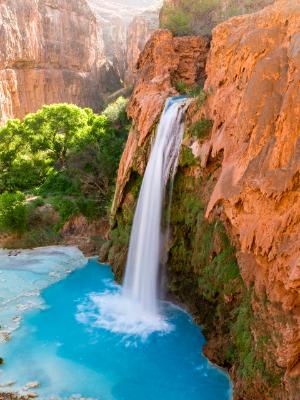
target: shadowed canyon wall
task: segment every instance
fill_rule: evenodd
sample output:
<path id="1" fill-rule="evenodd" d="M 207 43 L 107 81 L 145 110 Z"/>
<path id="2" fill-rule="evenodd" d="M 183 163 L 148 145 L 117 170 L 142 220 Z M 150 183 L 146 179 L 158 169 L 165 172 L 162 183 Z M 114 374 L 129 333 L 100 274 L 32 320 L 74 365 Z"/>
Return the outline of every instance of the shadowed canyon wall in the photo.
<path id="1" fill-rule="evenodd" d="M 90 106 L 95 109 L 99 108 L 105 77 L 101 75 L 101 68 L 104 58 L 103 46 L 95 18 L 84 0 L 42 0 L 38 1 L 26 0 L 20 1 L 9 0 L 0 2 L 0 22 L 1 26 L 0 37 L 1 44 L 0 57 L 0 73 L 1 77 L 0 86 L 0 122 L 5 122 L 8 118 L 17 117 L 21 118 L 29 112 L 37 110 L 41 105 L 56 102 L 71 102 L 84 106 Z"/>
<path id="2" fill-rule="evenodd" d="M 136 68 L 139 57 L 145 46 L 147 42 L 158 27 L 159 23 L 159 10 L 157 9 L 152 11 L 150 10 L 144 12 L 135 17 L 129 25 L 127 30 L 125 58 L 125 69 L 124 80 L 126 85 L 130 85 L 134 84 L 136 75 Z"/>
<path id="3" fill-rule="evenodd" d="M 151 34 L 158 25 L 158 6 L 161 2 L 153 0 L 151 10 L 146 2 L 114 2 L 102 0 L 1 0 L 0 5 L 0 41 L 2 45 L 0 51 L 0 124 L 4 123 L 10 118 L 23 118 L 27 113 L 36 111 L 44 104 L 67 102 L 90 107 L 98 111 L 103 103 L 103 99 L 124 86 L 125 74 L 127 85 L 133 84 L 134 76 L 133 71 L 139 54 Z"/>
<path id="4" fill-rule="evenodd" d="M 210 359 L 229 370 L 235 384 L 234 399 L 243 400 L 298 400 L 300 391 L 300 316 L 299 167 L 300 100 L 299 96 L 300 4 L 292 0 L 281 0 L 259 12 L 233 18 L 217 26 L 213 31 L 210 51 L 207 39 L 199 37 L 174 37 L 166 30 L 156 32 L 140 57 L 138 64 L 138 81 L 127 109 L 134 122 L 120 165 L 116 192 L 112 212 L 111 240 L 103 247 L 101 256 L 111 262 L 118 277 L 122 277 L 134 208 L 159 117 L 167 97 L 178 93 L 178 82 L 200 87 L 187 114 L 186 130 L 180 157 L 178 173 L 174 183 L 174 194 L 171 215 L 171 237 L 166 245 L 167 255 L 168 293 L 189 306 L 197 321 L 202 324 L 208 341 L 204 351 Z M 206 82 L 201 91 L 206 60 Z"/>

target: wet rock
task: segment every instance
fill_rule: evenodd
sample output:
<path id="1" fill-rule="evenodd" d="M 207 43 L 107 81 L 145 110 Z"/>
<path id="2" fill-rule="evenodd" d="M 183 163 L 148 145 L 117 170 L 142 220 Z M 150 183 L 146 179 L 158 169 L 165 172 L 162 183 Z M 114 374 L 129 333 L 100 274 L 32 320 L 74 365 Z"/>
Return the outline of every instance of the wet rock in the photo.
<path id="1" fill-rule="evenodd" d="M 38 388 L 40 386 L 39 382 L 35 381 L 33 382 L 29 382 L 24 386 L 28 389 Z"/>
<path id="2" fill-rule="evenodd" d="M 128 106 L 128 114 L 133 120 L 133 128 L 129 134 L 127 144 L 120 163 L 118 174 L 116 190 L 112 211 L 113 216 L 114 215 L 123 198 L 123 191 L 129 178 L 130 171 L 135 161 L 140 165 L 140 174 L 143 173 L 145 166 L 143 159 L 137 160 L 138 149 L 142 147 L 152 131 L 153 127 L 158 120 L 164 106 L 166 99 L 170 96 L 178 94 L 174 86 L 176 82 L 182 81 L 189 85 L 195 84 L 205 76 L 204 70 L 208 52 L 208 40 L 203 37 L 174 37 L 168 30 L 157 30 L 149 41 L 139 58 L 137 66 L 137 83 Z"/>
<path id="3" fill-rule="evenodd" d="M 26 393 L 28 394 L 26 395 L 28 399 L 33 399 L 38 397 L 38 395 L 37 394 L 33 392 L 28 392 L 30 393 Z"/>
<path id="4" fill-rule="evenodd" d="M 16 384 L 16 381 L 12 381 L 14 380 L 3 383 L 0 383 L 0 387 L 4 388 L 9 387 L 10 387 Z"/>

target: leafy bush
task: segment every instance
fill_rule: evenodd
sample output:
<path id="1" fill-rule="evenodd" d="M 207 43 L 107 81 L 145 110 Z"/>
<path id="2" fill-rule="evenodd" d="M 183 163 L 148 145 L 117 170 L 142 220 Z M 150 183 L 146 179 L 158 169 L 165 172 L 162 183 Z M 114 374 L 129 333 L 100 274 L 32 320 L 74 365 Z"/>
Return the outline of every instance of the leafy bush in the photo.
<path id="1" fill-rule="evenodd" d="M 83 109 L 71 104 L 56 104 L 45 106 L 37 112 L 26 116 L 23 122 L 16 120 L 9 121 L 0 131 L 0 193 L 6 191 L 12 192 L 19 191 L 25 191 L 46 197 L 53 196 L 72 198 L 90 217 L 95 212 L 97 216 L 100 210 L 105 213 L 113 193 L 116 174 L 120 158 L 126 141 L 130 123 L 126 114 L 127 100 L 121 97 L 105 109 L 102 115 L 95 115 L 92 110 L 87 108 Z M 81 200 L 86 197 L 86 201 Z"/>
<path id="2" fill-rule="evenodd" d="M 174 83 L 174 85 L 179 94 L 188 96 L 189 97 L 196 97 L 198 102 L 199 102 L 199 106 L 203 104 L 207 98 L 207 94 L 204 90 L 202 85 L 189 85 L 183 81 L 179 80 Z"/>
<path id="3" fill-rule="evenodd" d="M 51 168 L 48 172 L 42 185 L 36 190 L 37 194 L 41 195 L 54 194 L 60 194 L 73 195 L 78 193 L 80 189 L 78 184 L 76 185 L 73 181 L 67 174 L 66 170 L 58 171 L 53 168 Z"/>
<path id="4" fill-rule="evenodd" d="M 103 114 L 108 120 L 112 122 L 116 122 L 121 120 L 126 123 L 127 119 L 126 109 L 128 102 L 128 100 L 121 96 L 114 102 L 108 105 L 103 112 Z"/>
<path id="5" fill-rule="evenodd" d="M 168 29 L 174 34 L 177 35 L 185 35 L 190 33 L 191 31 L 190 27 L 191 21 L 191 16 L 187 13 L 185 12 L 184 8 L 180 7 L 175 9 L 171 7 L 169 8 L 165 8 L 165 20 L 163 24 L 163 28 Z"/>
<path id="6" fill-rule="evenodd" d="M 201 119 L 193 124 L 190 128 L 191 134 L 196 137 L 198 138 L 202 138 L 208 135 L 213 125 L 212 121 L 208 119 Z"/>
<path id="7" fill-rule="evenodd" d="M 26 230 L 28 221 L 28 213 L 26 205 L 25 197 L 21 192 L 11 193 L 5 192 L 0 195 L 0 227 L 1 229 L 9 232 L 21 234 Z"/>
<path id="8" fill-rule="evenodd" d="M 45 205 L 45 201 L 40 197 L 39 197 L 35 198 L 35 199 L 31 201 L 31 205 L 34 209 L 35 208 L 41 207 Z"/>
<path id="9" fill-rule="evenodd" d="M 31 248 L 45 246 L 58 244 L 60 239 L 60 235 L 52 230 L 51 227 L 38 227 L 25 232 L 20 238 L 7 239 L 5 243 L 4 242 L 4 247 L 8 249 L 15 249 Z"/>
<path id="10" fill-rule="evenodd" d="M 191 149 L 189 147 L 182 145 L 179 160 L 179 165 L 182 167 L 188 167 L 196 164 L 196 160 Z"/>
<path id="11" fill-rule="evenodd" d="M 221 0 L 179 0 L 172 6 L 164 6 L 162 12 L 162 27 L 170 30 L 173 34 L 178 35 L 185 35 L 190 34 L 194 32 L 194 26 L 195 22 L 204 18 L 206 14 L 214 10 L 219 4 Z"/>
<path id="12" fill-rule="evenodd" d="M 180 95 L 187 95 L 188 91 L 188 86 L 185 82 L 180 80 L 181 81 L 176 81 L 175 83 L 175 87 L 177 91 L 178 91 Z"/>
<path id="13" fill-rule="evenodd" d="M 197 105 L 200 107 L 204 104 L 207 99 L 208 95 L 206 91 L 205 93 L 205 90 L 201 88 L 195 96 L 196 98 L 197 96 Z"/>
<path id="14" fill-rule="evenodd" d="M 60 216 L 60 226 L 64 225 L 65 222 L 72 216 L 80 213 L 80 212 L 79 208 L 75 199 L 58 196 L 50 199 L 50 203 L 59 214 Z"/>

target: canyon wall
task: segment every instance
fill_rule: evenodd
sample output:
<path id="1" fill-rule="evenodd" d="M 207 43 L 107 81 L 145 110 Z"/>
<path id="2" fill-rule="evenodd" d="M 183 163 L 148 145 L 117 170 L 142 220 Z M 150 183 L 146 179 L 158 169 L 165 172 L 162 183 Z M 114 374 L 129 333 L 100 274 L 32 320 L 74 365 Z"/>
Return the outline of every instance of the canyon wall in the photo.
<path id="1" fill-rule="evenodd" d="M 105 58 L 101 36 L 94 16 L 84 0 L 41 0 L 37 1 L 27 0 L 21 1 L 8 0 L 0 2 L 0 22 L 1 26 L 0 39 L 2 46 L 0 52 L 0 123 L 5 122 L 8 118 L 17 117 L 21 118 L 28 113 L 37 110 L 41 105 L 56 102 L 70 102 L 99 109 L 106 79 L 105 72 L 102 68 Z"/>
<path id="2" fill-rule="evenodd" d="M 135 64 L 140 52 L 153 31 L 158 25 L 158 7 L 161 0 L 153 0 L 150 7 L 148 2 L 92 0 L 26 0 L 22 1 L 2 0 L 0 4 L 0 40 L 2 44 L 0 51 L 0 124 L 4 123 L 10 118 L 23 118 L 27 113 L 35 111 L 45 104 L 64 102 L 73 103 L 99 111 L 106 97 L 122 88 L 125 80 L 127 85 L 133 84 Z"/>
<path id="3" fill-rule="evenodd" d="M 298 400 L 300 391 L 300 343 L 299 188 L 299 164 L 300 100 L 299 96 L 300 4 L 292 0 L 281 0 L 257 13 L 232 18 L 213 29 L 211 47 L 209 51 L 207 39 L 199 37 L 173 37 L 167 30 L 157 31 L 147 45 L 138 62 L 138 80 L 127 110 L 134 122 L 120 165 L 112 215 L 111 240 L 102 248 L 101 257 L 112 263 L 117 277 L 121 278 L 125 261 L 134 208 L 159 117 L 168 96 L 178 94 L 178 81 L 192 88 L 195 98 L 187 114 L 186 128 L 174 190 L 171 218 L 171 239 L 166 245 L 168 252 L 167 273 L 169 294 L 189 306 L 196 320 L 202 325 L 208 341 L 204 351 L 211 360 L 227 369 L 234 380 L 234 400 Z M 205 87 L 201 90 L 207 54 Z"/>
<path id="4" fill-rule="evenodd" d="M 159 10 L 163 0 L 142 1 L 128 0 L 86 0 L 97 18 L 98 24 L 102 27 L 103 33 L 104 50 L 108 62 L 118 74 L 120 80 L 127 86 L 132 85 L 134 81 L 135 67 L 138 57 L 154 30 L 158 28 L 159 22 Z"/>
<path id="5" fill-rule="evenodd" d="M 299 95 L 300 73 L 300 3 L 292 0 L 282 0 L 256 14 L 234 18 L 214 29 L 212 46 L 207 67 L 208 78 L 205 85 L 206 91 L 210 93 L 205 114 L 214 122 L 211 137 L 203 146 L 215 157 L 222 152 L 223 157 L 221 173 L 210 199 L 206 213 L 208 218 L 213 211 L 222 212 L 229 221 L 232 234 L 238 244 L 238 257 L 243 278 L 248 286 L 252 285 L 257 298 L 253 302 L 253 308 L 264 320 L 275 350 L 275 358 L 278 365 L 286 370 L 285 379 L 293 383 L 300 375 L 300 221 L 299 182 L 300 160 L 299 150 L 300 130 L 300 99 Z M 206 164 L 203 157 L 202 166 Z"/>
<path id="6" fill-rule="evenodd" d="M 138 80 L 128 106 L 128 114 L 133 120 L 133 126 L 130 132 L 126 147 L 120 163 L 115 196 L 112 208 L 112 215 L 115 215 L 124 195 L 124 190 L 133 169 L 141 175 L 143 174 L 147 160 L 147 154 L 143 151 L 138 150 L 144 146 L 148 139 L 149 146 L 149 136 L 158 120 L 166 99 L 170 96 L 178 94 L 174 86 L 177 81 L 185 81 L 189 84 L 195 84 L 198 79 L 202 79 L 204 74 L 205 61 L 207 57 L 208 49 L 208 43 L 207 39 L 200 37 L 180 37 L 176 38 L 168 31 L 158 29 L 147 44 L 139 59 L 137 66 L 138 70 Z"/>
<path id="7" fill-rule="evenodd" d="M 157 9 L 152 11 L 150 10 L 144 12 L 135 17 L 129 25 L 128 28 L 126 37 L 125 66 L 124 80 L 126 85 L 133 85 L 135 81 L 136 75 L 136 70 L 138 59 L 146 44 L 159 25 L 159 10 Z"/>

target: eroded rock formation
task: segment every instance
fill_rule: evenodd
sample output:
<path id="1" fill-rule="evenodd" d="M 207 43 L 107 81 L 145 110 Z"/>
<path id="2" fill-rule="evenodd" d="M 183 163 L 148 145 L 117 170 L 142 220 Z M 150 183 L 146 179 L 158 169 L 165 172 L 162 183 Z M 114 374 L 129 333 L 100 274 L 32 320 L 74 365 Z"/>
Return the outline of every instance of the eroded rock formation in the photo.
<path id="1" fill-rule="evenodd" d="M 146 11 L 135 17 L 128 27 L 126 41 L 125 64 L 125 69 L 124 80 L 126 85 L 130 85 L 134 84 L 136 76 L 136 71 L 138 59 L 146 44 L 154 32 L 154 31 L 158 29 L 159 21 L 159 12 L 158 8 L 152 11 L 150 10 Z"/>
<path id="2" fill-rule="evenodd" d="M 257 299 L 252 306 L 265 320 L 275 348 L 277 364 L 286 370 L 286 379 L 291 383 L 300 378 L 300 217 L 299 184 L 300 158 L 299 150 L 300 130 L 300 98 L 299 94 L 300 76 L 300 3 L 292 0 L 282 0 L 256 14 L 234 18 L 214 29 L 212 46 L 207 67 L 208 78 L 205 87 L 211 94 L 208 99 L 207 114 L 214 122 L 210 143 L 213 158 L 223 151 L 222 171 L 208 204 L 207 217 L 218 204 L 230 222 L 232 234 L 238 242 L 240 250 L 238 256 L 244 281 L 249 285 L 253 284 Z M 264 309 L 261 304 L 265 295 L 267 301 Z"/>
<path id="3" fill-rule="evenodd" d="M 159 9 L 162 4 L 162 0 L 143 1 L 129 0 L 86 0 L 97 17 L 98 23 L 102 28 L 105 53 L 108 63 L 112 66 L 119 76 L 119 80 L 123 81 L 127 85 L 131 85 L 134 80 L 134 75 L 137 59 L 154 30 L 158 28 L 159 22 Z"/>
<path id="4" fill-rule="evenodd" d="M 300 391 L 300 315 L 299 168 L 300 100 L 299 96 L 300 30 L 300 3 L 292 0 L 281 0 L 257 13 L 233 18 L 215 27 L 206 69 L 207 75 L 204 92 L 195 100 L 188 113 L 186 133 L 177 177 L 174 186 L 174 202 L 171 220 L 173 239 L 169 246 L 169 290 L 182 301 L 186 302 L 204 328 L 208 341 L 205 352 L 215 362 L 229 370 L 235 384 L 234 398 L 238 400 L 298 400 Z M 120 277 L 126 256 L 124 233 L 129 236 L 135 201 L 148 157 L 155 126 L 167 97 L 176 93 L 175 82 L 180 79 L 190 84 L 201 81 L 207 50 L 205 39 L 192 37 L 174 38 L 168 31 L 158 31 L 149 42 L 138 63 L 139 78 L 127 111 L 133 119 L 133 126 L 120 166 L 113 212 L 114 223 L 112 240 L 106 254 Z"/>
<path id="5" fill-rule="evenodd" d="M 71 102 L 98 109 L 100 105 L 104 82 L 106 78 L 101 69 L 104 59 L 103 46 L 95 18 L 85 0 L 44 0 L 36 1 L 28 0 L 20 1 L 8 0 L 0 2 L 0 23 L 1 27 L 0 36 L 1 47 L 0 54 L 0 123 L 5 122 L 8 118 L 17 117 L 22 118 L 25 114 L 37 110 L 41 105 L 56 102 Z"/>
<path id="6" fill-rule="evenodd" d="M 136 59 L 153 30 L 158 26 L 158 7 L 161 0 L 153 0 L 149 10 L 149 2 L 92 0 L 28 0 L 20 1 L 8 0 L 0 2 L 0 41 L 2 45 L 0 53 L 0 124 L 4 124 L 7 119 L 16 117 L 23 118 L 27 113 L 35 111 L 45 104 L 67 102 L 90 107 L 96 111 L 100 109 L 102 100 L 123 87 L 125 76 L 127 84 L 132 84 Z"/>
<path id="7" fill-rule="evenodd" d="M 129 135 L 127 145 L 121 160 L 118 175 L 117 187 L 112 212 L 114 214 L 120 204 L 125 186 L 129 179 L 131 170 L 134 163 L 141 174 L 143 173 L 145 166 L 145 159 L 143 159 L 143 155 L 139 155 L 137 149 L 143 146 L 148 136 L 158 119 L 167 97 L 178 94 L 174 86 L 179 81 L 183 81 L 189 84 L 195 84 L 199 79 L 203 79 L 204 73 L 205 63 L 208 51 L 208 42 L 205 38 L 199 37 L 174 37 L 169 31 L 163 30 L 158 30 L 147 44 L 138 62 L 137 67 L 139 72 L 137 85 L 136 85 L 128 107 L 128 114 L 133 120 L 133 127 Z"/>

